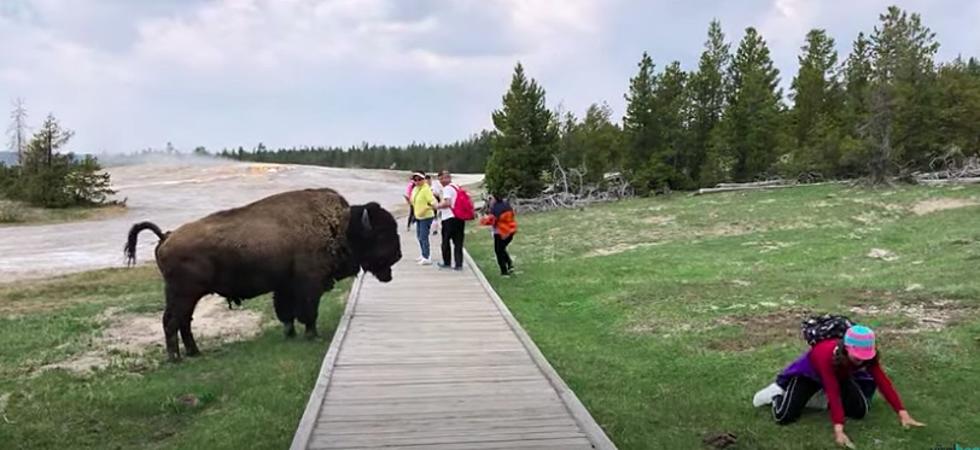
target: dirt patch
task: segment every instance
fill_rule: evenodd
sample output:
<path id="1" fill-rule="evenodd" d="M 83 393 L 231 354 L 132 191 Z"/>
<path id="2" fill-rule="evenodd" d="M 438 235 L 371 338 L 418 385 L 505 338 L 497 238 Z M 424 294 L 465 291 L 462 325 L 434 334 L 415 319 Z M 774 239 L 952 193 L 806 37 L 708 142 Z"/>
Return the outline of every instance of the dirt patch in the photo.
<path id="1" fill-rule="evenodd" d="M 625 244 L 617 244 L 610 247 L 593 250 L 585 255 L 586 258 L 608 256 L 648 247 L 656 246 L 662 244 L 659 242 L 646 242 L 648 243 Z"/>
<path id="2" fill-rule="evenodd" d="M 652 217 L 647 217 L 641 220 L 643 223 L 651 225 L 656 225 L 660 226 L 671 223 L 675 222 L 676 218 L 675 216 L 650 216 Z"/>
<path id="3" fill-rule="evenodd" d="M 972 199 L 956 198 L 938 198 L 934 199 L 930 199 L 919 202 L 912 206 L 911 210 L 915 214 L 920 216 L 940 211 L 980 205 L 980 202 Z"/>
<path id="4" fill-rule="evenodd" d="M 99 321 L 107 324 L 101 335 L 95 338 L 92 344 L 92 349 L 63 361 L 43 366 L 39 370 L 62 369 L 81 374 L 108 367 L 114 363 L 141 357 L 146 350 L 153 348 L 163 348 L 164 338 L 160 314 L 130 314 L 120 313 L 116 308 L 109 308 L 99 317 Z M 193 332 L 200 345 L 209 341 L 225 343 L 252 338 L 260 332 L 262 327 L 262 318 L 259 313 L 247 310 L 229 310 L 226 301 L 218 296 L 207 296 L 200 301 L 195 311 L 193 319 Z"/>
<path id="5" fill-rule="evenodd" d="M 733 338 L 714 339 L 707 341 L 707 347 L 713 350 L 729 352 L 734 352 L 750 350 L 775 342 L 785 341 L 800 336 L 800 322 L 807 312 L 801 308 L 789 308 L 784 310 L 758 315 L 750 315 L 728 316 L 720 318 L 715 321 L 715 326 L 732 326 L 742 330 L 742 334 Z"/>
<path id="6" fill-rule="evenodd" d="M 879 327 L 888 334 L 915 334 L 927 331 L 941 331 L 961 317 L 972 312 L 973 309 L 959 302 L 944 299 L 919 301 L 886 300 L 879 303 L 859 303 L 850 307 L 850 312 L 858 316 L 879 319 L 890 317 L 899 319 L 889 324 L 885 324 Z"/>

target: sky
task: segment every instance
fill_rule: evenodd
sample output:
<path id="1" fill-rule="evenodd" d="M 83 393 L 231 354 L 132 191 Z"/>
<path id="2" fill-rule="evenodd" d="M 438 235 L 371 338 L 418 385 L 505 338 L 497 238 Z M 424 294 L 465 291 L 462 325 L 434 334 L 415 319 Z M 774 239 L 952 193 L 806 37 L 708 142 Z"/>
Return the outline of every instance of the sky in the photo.
<path id="1" fill-rule="evenodd" d="M 756 26 L 768 44 L 785 88 L 796 73 L 798 51 L 809 28 L 824 28 L 835 39 L 843 60 L 859 31 L 870 32 L 890 3 L 920 14 L 941 42 L 938 60 L 980 55 L 980 0 L 372 0 L 0 0 L 0 105 L 8 109 L 16 97 L 25 100 L 34 127 L 50 112 L 76 134 L 66 150 L 91 153 L 117 153 L 164 147 L 168 141 L 184 152 L 202 144 L 210 150 L 243 147 L 344 146 L 366 142 L 399 145 L 414 142 L 451 142 L 492 127 L 491 112 L 499 106 L 517 61 L 546 89 L 548 105 L 582 115 L 589 104 L 607 102 L 618 120 L 624 111 L 624 93 L 643 51 L 650 53 L 659 69 L 677 59 L 687 71 L 696 67 L 710 19 L 718 18 L 734 51 L 747 26 Z"/>

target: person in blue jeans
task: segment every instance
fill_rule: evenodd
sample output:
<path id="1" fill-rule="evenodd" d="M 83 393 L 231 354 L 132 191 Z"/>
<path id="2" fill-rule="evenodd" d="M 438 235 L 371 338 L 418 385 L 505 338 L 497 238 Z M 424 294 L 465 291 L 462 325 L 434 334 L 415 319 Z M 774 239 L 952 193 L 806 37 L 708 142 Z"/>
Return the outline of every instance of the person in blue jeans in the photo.
<path id="1" fill-rule="evenodd" d="M 430 256 L 430 234 L 431 226 L 435 217 L 435 212 L 436 200 L 429 185 L 426 182 L 424 173 L 415 173 L 412 178 L 415 185 L 411 195 L 411 201 L 417 223 L 416 232 L 421 254 L 417 261 L 421 265 L 431 265 L 432 263 Z"/>

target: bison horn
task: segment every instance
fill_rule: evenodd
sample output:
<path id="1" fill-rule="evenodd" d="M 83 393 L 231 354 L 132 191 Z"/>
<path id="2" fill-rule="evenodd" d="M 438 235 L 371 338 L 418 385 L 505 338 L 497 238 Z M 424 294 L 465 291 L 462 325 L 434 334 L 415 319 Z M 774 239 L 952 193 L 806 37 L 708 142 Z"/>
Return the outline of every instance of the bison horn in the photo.
<path id="1" fill-rule="evenodd" d="M 371 231 L 372 228 L 371 225 L 369 214 L 366 208 L 362 210 L 361 221 L 362 226 L 364 227 L 365 231 Z"/>

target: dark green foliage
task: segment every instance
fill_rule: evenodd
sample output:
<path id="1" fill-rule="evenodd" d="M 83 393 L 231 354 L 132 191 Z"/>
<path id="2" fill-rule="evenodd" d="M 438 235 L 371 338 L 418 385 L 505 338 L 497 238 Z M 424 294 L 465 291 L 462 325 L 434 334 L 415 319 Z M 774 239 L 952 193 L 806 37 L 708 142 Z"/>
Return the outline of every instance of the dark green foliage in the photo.
<path id="1" fill-rule="evenodd" d="M 800 69 L 798 75 L 793 79 L 791 97 L 794 106 L 789 112 L 790 129 L 788 158 L 783 167 L 785 176 L 792 178 L 813 174 L 822 177 L 832 177 L 837 175 L 842 153 L 842 132 L 844 108 L 844 90 L 837 71 L 837 54 L 834 48 L 834 39 L 827 37 L 825 30 L 813 30 L 808 33 L 805 44 L 802 48 L 803 54 L 799 57 Z"/>
<path id="2" fill-rule="evenodd" d="M 65 145 L 73 135 L 72 131 L 61 128 L 54 116 L 50 114 L 27 146 L 21 166 L 11 167 L 0 167 L 0 195 L 13 200 L 23 201 L 34 206 L 53 208 L 60 208 L 104 204 L 114 192 L 110 187 L 110 179 L 108 174 L 104 172 L 94 157 L 88 156 L 80 158 L 71 153 L 65 154 L 58 153 L 58 149 Z"/>
<path id="3" fill-rule="evenodd" d="M 528 79 L 521 64 L 516 65 L 509 91 L 503 96 L 503 108 L 493 112 L 492 118 L 496 129 L 491 142 L 492 151 L 486 167 L 486 186 L 492 192 L 500 192 L 530 198 L 540 193 L 544 187 L 542 176 L 553 165 L 553 157 L 557 149 L 558 133 L 552 112 L 547 109 L 545 102 L 545 91 L 532 79 Z"/>
<path id="4" fill-rule="evenodd" d="M 947 153 L 955 157 L 976 156 L 980 155 L 980 69 L 980 64 L 973 58 L 966 62 L 959 58 L 939 68 L 938 75 L 939 106 L 940 110 L 939 125 Z"/>
<path id="5" fill-rule="evenodd" d="M 714 134 L 724 111 L 727 89 L 725 74 L 731 59 L 729 45 L 725 41 L 720 22 L 714 20 L 709 24 L 708 39 L 699 61 L 698 70 L 691 76 L 689 87 L 691 102 L 690 146 L 685 159 L 687 176 L 703 185 L 707 184 L 701 175 L 702 169 L 706 167 L 710 170 L 717 165 L 718 155 L 714 155 L 710 164 L 708 161 Z"/>
<path id="6" fill-rule="evenodd" d="M 940 154 L 942 138 L 939 128 L 939 94 L 933 57 L 938 49 L 935 34 L 922 24 L 919 14 L 910 14 L 892 5 L 880 18 L 880 25 L 874 29 L 870 39 L 872 48 L 871 111 L 867 123 L 869 130 L 865 135 L 869 142 L 869 170 L 872 178 L 879 181 L 898 172 L 927 167 L 930 159 Z"/>
<path id="7" fill-rule="evenodd" d="M 364 145 L 348 148 L 328 148 L 322 147 L 282 149 L 270 151 L 261 143 L 250 153 L 241 148 L 221 151 L 218 156 L 235 160 L 339 167 L 377 169 L 410 169 L 421 168 L 428 171 L 447 169 L 453 172 L 466 173 L 483 173 L 490 150 L 490 132 L 483 132 L 466 140 L 446 145 L 412 144 L 406 146 Z"/>
<path id="8" fill-rule="evenodd" d="M 782 120 L 781 91 L 778 87 L 779 71 L 773 66 L 766 43 L 754 28 L 746 28 L 746 34 L 739 47 L 730 70 L 731 89 L 728 107 L 720 124 L 723 140 L 719 143 L 722 154 L 731 160 L 731 167 L 720 167 L 724 175 L 736 181 L 749 181 L 770 173 L 777 159 Z"/>
<path id="9" fill-rule="evenodd" d="M 618 126 L 612 122 L 612 112 L 607 105 L 591 104 L 583 120 L 579 121 L 570 113 L 565 114 L 559 126 L 558 157 L 563 166 L 577 169 L 582 172 L 584 181 L 593 184 L 601 182 L 607 173 L 621 171 L 623 166 L 622 141 L 622 132 Z"/>

